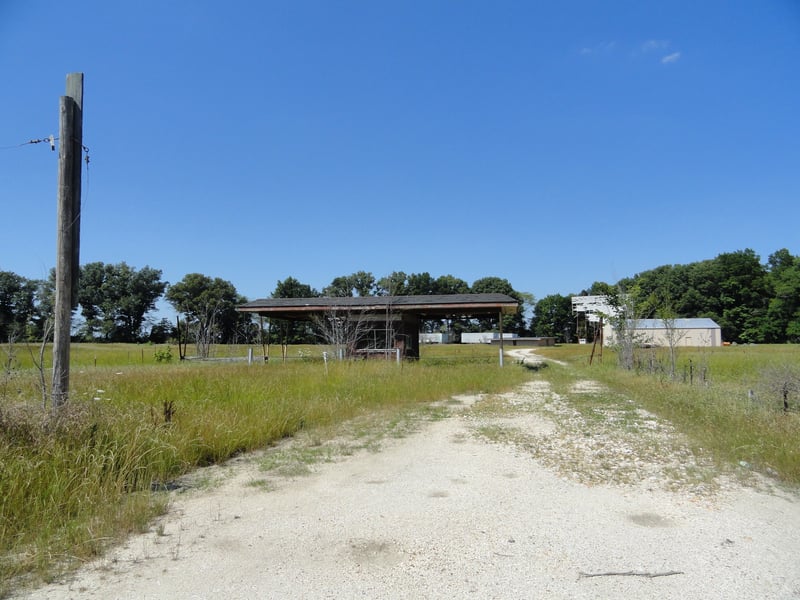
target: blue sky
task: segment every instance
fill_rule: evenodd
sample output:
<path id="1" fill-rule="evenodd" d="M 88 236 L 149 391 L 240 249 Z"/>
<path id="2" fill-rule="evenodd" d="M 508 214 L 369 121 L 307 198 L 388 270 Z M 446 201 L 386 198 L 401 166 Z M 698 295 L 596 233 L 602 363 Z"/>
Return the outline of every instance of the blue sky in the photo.
<path id="1" fill-rule="evenodd" d="M 18 146 L 22 142 L 58 133 L 58 107 L 67 72 L 85 73 L 84 140 L 92 160 L 84 177 L 81 260 L 158 267 L 170 283 L 193 271 L 229 280 L 249 299 L 267 296 L 289 275 L 320 289 L 335 277 L 366 269 L 379 277 L 397 270 L 456 276 L 469 282 L 488 275 L 507 278 L 517 290 L 542 296 L 578 292 L 596 281 L 612 282 L 664 264 L 684 264 L 751 247 L 765 260 L 780 247 L 800 254 L 800 2 L 793 0 L 615 1 L 326 1 L 138 2 L 0 0 L 0 64 L 4 91 L 0 114 L 0 268 L 31 278 L 43 278 L 54 264 L 57 157 L 45 144 Z"/>

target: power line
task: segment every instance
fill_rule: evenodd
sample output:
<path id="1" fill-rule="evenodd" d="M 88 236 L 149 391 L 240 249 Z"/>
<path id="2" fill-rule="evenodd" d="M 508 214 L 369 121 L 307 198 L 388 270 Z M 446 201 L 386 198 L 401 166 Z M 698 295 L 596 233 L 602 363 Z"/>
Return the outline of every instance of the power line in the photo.
<path id="1" fill-rule="evenodd" d="M 51 134 L 44 138 L 30 140 L 19 144 L 6 146 L 0 146 L 0 150 L 7 150 L 20 148 L 28 145 L 32 145 L 42 143 L 50 143 L 51 151 L 55 151 L 55 143 L 60 138 Z M 87 183 L 87 187 L 88 189 L 89 177 L 89 165 L 90 161 L 89 148 L 85 145 L 81 144 L 81 148 L 84 155 L 83 160 L 85 164 Z M 72 225 L 80 219 L 80 211 L 74 218 L 70 226 Z"/>
<path id="2" fill-rule="evenodd" d="M 60 139 L 51 134 L 51 135 L 44 138 L 38 139 L 32 139 L 26 142 L 14 145 L 4 146 L 0 147 L 0 149 L 6 150 L 11 149 L 19 148 L 28 145 L 36 144 L 45 142 L 49 143 L 52 151 L 55 151 L 55 141 Z"/>
<path id="3" fill-rule="evenodd" d="M 30 140 L 19 144 L 7 146 L 0 146 L 0 150 L 7 150 L 20 148 L 28 145 L 32 145 L 42 143 L 50 143 L 51 151 L 55 151 L 55 142 L 60 139 L 52 134 L 44 138 Z M 85 164 L 87 183 L 88 185 L 90 159 L 89 148 L 85 145 L 81 144 L 81 148 L 84 155 L 83 160 Z M 75 217 L 73 223 L 80 218 L 80 212 Z"/>
<path id="4" fill-rule="evenodd" d="M 51 151 L 55 151 L 55 142 L 60 139 L 52 134 L 44 138 L 36 139 L 32 139 L 26 142 L 14 145 L 0 146 L 0 150 L 7 150 L 20 148 L 29 145 L 44 143 L 50 143 Z M 87 171 L 90 160 L 89 149 L 86 145 L 81 144 L 82 151 L 85 154 L 84 159 L 86 165 Z"/>

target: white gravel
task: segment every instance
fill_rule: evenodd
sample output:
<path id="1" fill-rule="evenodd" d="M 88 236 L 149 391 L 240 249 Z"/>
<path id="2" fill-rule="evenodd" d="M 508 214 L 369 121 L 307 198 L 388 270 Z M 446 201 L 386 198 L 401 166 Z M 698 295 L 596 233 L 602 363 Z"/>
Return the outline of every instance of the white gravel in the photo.
<path id="1" fill-rule="evenodd" d="M 219 486 L 176 493 L 169 514 L 147 534 L 139 535 L 66 580 L 16 597 L 35 599 L 74 599 L 424 598 L 550 598 L 770 599 L 800 598 L 800 504 L 795 492 L 748 487 L 726 481 L 702 493 L 694 486 L 669 486 L 648 458 L 637 481 L 628 471 L 624 482 L 584 480 L 558 468 L 536 448 L 538 442 L 552 453 L 586 445 L 582 437 L 536 411 L 489 417 L 465 406 L 473 399 L 462 399 L 464 408 L 441 420 L 424 423 L 416 434 L 384 443 L 381 452 L 360 451 L 332 462 L 316 464 L 312 475 L 277 478 L 259 471 L 257 457 L 243 457 L 206 473 L 225 476 Z M 547 386 L 526 386 L 514 395 L 512 404 L 548 405 Z M 475 431 L 487 424 L 523 433 L 524 443 L 490 441 Z M 266 478 L 274 488 L 251 485 Z M 674 462 L 675 455 L 663 457 L 666 465 Z M 583 384 L 584 393 L 592 393 L 592 384 Z"/>

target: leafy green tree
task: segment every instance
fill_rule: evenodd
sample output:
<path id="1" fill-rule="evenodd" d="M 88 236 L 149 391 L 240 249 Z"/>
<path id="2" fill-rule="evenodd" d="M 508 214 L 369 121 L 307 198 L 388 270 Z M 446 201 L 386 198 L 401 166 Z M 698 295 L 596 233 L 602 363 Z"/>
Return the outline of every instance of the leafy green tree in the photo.
<path id="1" fill-rule="evenodd" d="M 35 309 L 36 283 L 12 272 L 0 271 L 0 342 L 27 337 L 29 327 L 36 313 Z"/>
<path id="2" fill-rule="evenodd" d="M 53 323 L 54 308 L 55 300 L 55 269 L 51 269 L 49 277 L 43 280 L 35 280 L 31 282 L 35 287 L 35 306 L 33 315 L 30 324 L 30 336 L 32 339 L 41 340 L 50 335 Z"/>
<path id="3" fill-rule="evenodd" d="M 787 251 L 780 251 L 771 257 L 769 269 L 760 263 L 759 257 L 750 248 L 740 251 L 720 254 L 716 258 L 683 265 L 665 265 L 619 281 L 619 285 L 634 297 L 642 318 L 656 317 L 667 305 L 677 317 L 710 317 L 722 327 L 723 340 L 743 342 L 785 341 L 787 326 L 793 312 L 791 275 L 794 259 Z M 778 284 L 782 290 L 782 300 L 774 301 Z M 782 281 L 784 267 L 788 280 Z"/>
<path id="4" fill-rule="evenodd" d="M 773 275 L 782 273 L 784 271 L 796 267 L 798 263 L 798 257 L 793 256 L 788 249 L 783 248 L 770 255 L 767 262 L 769 272 Z"/>
<path id="5" fill-rule="evenodd" d="M 421 325 L 424 332 L 431 332 L 452 333 L 458 335 L 463 332 L 470 330 L 470 319 L 463 317 L 455 317 L 448 319 L 437 319 L 424 321 Z M 470 292 L 469 284 L 465 281 L 448 274 L 436 278 L 430 285 L 431 294 L 465 294 Z"/>
<path id="6" fill-rule="evenodd" d="M 293 277 L 289 277 L 283 281 L 278 281 L 274 290 L 271 295 L 272 298 L 312 298 L 319 297 L 320 293 L 309 285 L 302 283 Z"/>
<path id="7" fill-rule="evenodd" d="M 152 326 L 149 336 L 149 341 L 155 344 L 164 344 L 171 340 L 177 339 L 177 327 L 173 322 L 166 318 L 162 318 Z"/>
<path id="8" fill-rule="evenodd" d="M 312 326 L 308 322 L 273 319 L 270 328 L 270 340 L 278 343 L 282 342 L 290 344 L 307 344 L 316 342 L 316 336 Z M 318 291 L 292 277 L 289 277 L 283 281 L 278 281 L 276 287 L 271 296 L 273 298 L 312 298 L 321 296 Z"/>
<path id="9" fill-rule="evenodd" d="M 117 264 L 105 264 L 101 262 L 87 263 L 82 267 L 78 295 L 78 300 L 87 328 L 87 338 L 93 339 L 99 336 L 106 341 L 121 342 L 133 342 L 142 339 L 142 328 L 147 313 L 155 309 L 155 302 L 164 292 L 167 283 L 161 281 L 161 271 L 147 266 L 138 271 L 124 262 Z"/>
<path id="10" fill-rule="evenodd" d="M 533 316 L 531 322 L 531 330 L 534 336 L 553 337 L 558 341 L 569 343 L 575 338 L 576 325 L 572 313 L 572 305 L 571 296 L 563 296 L 559 294 L 552 294 L 545 297 L 535 303 Z"/>
<path id="11" fill-rule="evenodd" d="M 331 283 L 322 290 L 323 296 L 330 297 L 351 297 L 354 295 L 352 282 L 348 276 L 341 276 L 333 279 Z"/>
<path id="12" fill-rule="evenodd" d="M 434 279 L 428 272 L 407 274 L 402 271 L 397 271 L 378 280 L 375 290 L 377 295 L 425 295 L 470 293 L 470 287 L 467 282 L 448 274 Z"/>
<path id="13" fill-rule="evenodd" d="M 789 342 L 794 343 L 800 342 L 800 258 L 791 255 L 787 249 L 781 249 L 770 256 L 768 260 L 769 278 L 772 289 L 772 297 L 769 302 L 767 312 L 765 341 L 771 343 Z"/>
<path id="14" fill-rule="evenodd" d="M 82 266 L 79 282 L 78 299 L 85 325 L 84 338 L 91 341 L 97 336 L 102 334 L 102 309 L 100 304 L 107 301 L 111 304 L 111 299 L 107 296 L 108 290 L 103 290 L 106 277 L 106 266 L 103 262 L 88 263 Z M 113 326 L 113 320 L 109 325 L 110 330 Z"/>
<path id="15" fill-rule="evenodd" d="M 436 294 L 465 294 L 470 292 L 470 285 L 465 281 L 448 274 L 438 277 L 435 282 Z"/>
<path id="16" fill-rule="evenodd" d="M 469 287 L 467 283 L 450 275 L 441 276 L 435 279 L 427 272 L 407 275 L 405 295 L 431 295 L 465 293 L 469 293 Z M 421 331 L 430 333 L 437 332 L 447 333 L 467 330 L 469 320 L 465 318 L 451 320 L 437 319 L 429 319 L 421 322 Z"/>
<path id="17" fill-rule="evenodd" d="M 439 293 L 434 278 L 427 272 L 408 275 L 406 295 L 433 295 Z"/>
<path id="18" fill-rule="evenodd" d="M 724 339 L 756 343 L 764 341 L 765 322 L 769 296 L 769 284 L 766 271 L 755 252 L 750 249 L 722 254 L 713 261 L 719 277 L 720 301 L 720 324 Z"/>
<path id="19" fill-rule="evenodd" d="M 351 297 L 355 296 L 364 297 L 374 295 L 377 284 L 375 278 L 370 272 L 360 271 L 350 275 L 337 277 L 331 282 L 331 284 L 323 289 L 323 295 L 330 297 Z"/>
<path id="20" fill-rule="evenodd" d="M 218 278 L 213 278 L 197 273 L 186 274 L 180 282 L 170 285 L 165 296 L 174 309 L 185 316 L 186 323 L 194 339 L 199 357 L 205 358 L 209 356 L 211 345 L 216 342 L 226 342 L 231 340 L 235 325 L 241 317 L 236 311 L 236 306 L 244 302 L 244 298 L 239 295 L 231 282 Z"/>
<path id="21" fill-rule="evenodd" d="M 685 266 L 678 265 L 664 265 L 651 270 L 640 273 L 631 278 L 621 279 L 617 286 L 635 295 L 637 299 L 637 305 L 642 318 L 656 318 L 659 311 L 666 305 L 672 305 L 676 299 L 682 298 L 686 295 L 688 285 Z"/>
<path id="22" fill-rule="evenodd" d="M 392 296 L 409 295 L 408 284 L 407 286 L 408 275 L 402 271 L 395 271 L 389 275 L 380 279 L 377 284 L 376 289 L 376 295 L 383 296 Z"/>
<path id="23" fill-rule="evenodd" d="M 374 295 L 375 293 L 377 283 L 373 274 L 369 272 L 360 271 L 351 275 L 353 288 L 358 296 L 363 297 Z"/>
<path id="24" fill-rule="evenodd" d="M 587 295 L 592 296 L 596 295 L 600 296 L 605 295 L 611 295 L 616 293 L 617 286 L 613 285 L 603 282 L 596 281 L 587 289 L 582 291 L 580 295 Z"/>
<path id="25" fill-rule="evenodd" d="M 522 335 L 526 332 L 524 315 L 526 303 L 531 303 L 533 299 L 531 295 L 522 293 L 516 291 L 507 279 L 492 276 L 482 278 L 474 281 L 471 289 L 472 293 L 499 293 L 507 295 L 513 298 L 519 302 L 518 310 L 512 315 L 505 315 L 503 318 L 503 332 L 516 333 Z M 493 326 L 493 319 L 484 319 L 480 321 L 480 326 L 482 330 L 490 330 Z"/>
<path id="26" fill-rule="evenodd" d="M 508 295 L 513 297 L 516 293 L 511 283 L 506 279 L 493 276 L 478 279 L 473 282 L 471 289 L 471 293 L 499 293 Z"/>
<path id="27" fill-rule="evenodd" d="M 254 322 L 252 313 L 241 313 L 235 310 L 235 307 L 248 302 L 247 298 L 237 293 L 234 303 L 234 310 L 227 310 L 222 313 L 219 320 L 219 338 L 222 343 L 235 344 L 254 343 L 259 340 L 259 326 Z"/>

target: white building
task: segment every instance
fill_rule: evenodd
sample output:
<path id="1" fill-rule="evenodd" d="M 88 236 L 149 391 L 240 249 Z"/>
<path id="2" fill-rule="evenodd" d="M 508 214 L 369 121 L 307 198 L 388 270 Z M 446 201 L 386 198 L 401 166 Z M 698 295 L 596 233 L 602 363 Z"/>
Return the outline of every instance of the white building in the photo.
<path id="1" fill-rule="evenodd" d="M 722 346 L 721 331 L 720 326 L 710 318 L 675 318 L 672 324 L 674 335 L 673 339 L 676 346 L 707 347 Z M 669 346 L 669 329 L 662 319 L 637 319 L 632 322 L 636 340 L 638 344 L 652 346 Z M 615 331 L 611 324 L 605 323 L 603 330 L 604 341 L 606 345 L 612 345 L 616 343 Z"/>
<path id="2" fill-rule="evenodd" d="M 479 343 L 491 344 L 494 339 L 500 340 L 500 333 L 496 332 L 485 332 L 473 333 L 461 333 L 461 343 L 464 344 L 481 344 Z M 503 333 L 503 340 L 518 338 L 518 334 L 514 333 Z"/>
<path id="3" fill-rule="evenodd" d="M 447 344 L 452 343 L 453 339 L 453 335 L 450 333 L 421 333 L 419 336 L 419 344 Z"/>

